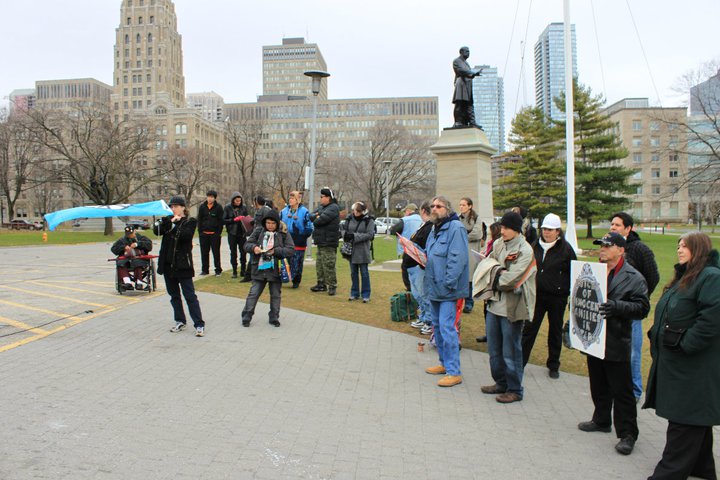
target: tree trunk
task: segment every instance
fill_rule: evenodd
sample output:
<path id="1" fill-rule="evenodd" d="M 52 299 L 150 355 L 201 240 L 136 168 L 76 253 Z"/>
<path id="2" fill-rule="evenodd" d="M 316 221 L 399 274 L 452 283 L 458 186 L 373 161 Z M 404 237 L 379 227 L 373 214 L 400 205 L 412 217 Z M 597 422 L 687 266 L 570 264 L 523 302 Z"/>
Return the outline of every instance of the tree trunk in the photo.
<path id="1" fill-rule="evenodd" d="M 111 236 L 114 234 L 113 229 L 113 218 L 111 217 L 107 217 L 103 220 L 105 220 L 105 224 L 104 235 L 107 236 Z"/>
<path id="2" fill-rule="evenodd" d="M 593 238 L 592 227 L 592 218 L 587 218 L 587 233 L 586 238 L 589 238 L 587 239 Z"/>
<path id="3" fill-rule="evenodd" d="M 8 213 L 8 217 L 7 221 L 9 222 L 13 220 L 15 215 L 15 203 L 14 201 L 12 202 L 8 200 L 7 209 Z"/>

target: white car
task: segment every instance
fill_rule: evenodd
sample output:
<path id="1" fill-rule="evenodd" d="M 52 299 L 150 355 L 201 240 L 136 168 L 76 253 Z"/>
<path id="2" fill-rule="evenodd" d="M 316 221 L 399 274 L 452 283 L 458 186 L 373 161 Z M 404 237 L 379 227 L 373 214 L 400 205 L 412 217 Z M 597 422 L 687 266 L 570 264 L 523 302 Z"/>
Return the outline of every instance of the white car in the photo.
<path id="1" fill-rule="evenodd" d="M 388 229 L 388 225 L 376 219 L 375 221 L 376 229 L 376 234 L 381 235 L 383 235 L 387 233 Z"/>

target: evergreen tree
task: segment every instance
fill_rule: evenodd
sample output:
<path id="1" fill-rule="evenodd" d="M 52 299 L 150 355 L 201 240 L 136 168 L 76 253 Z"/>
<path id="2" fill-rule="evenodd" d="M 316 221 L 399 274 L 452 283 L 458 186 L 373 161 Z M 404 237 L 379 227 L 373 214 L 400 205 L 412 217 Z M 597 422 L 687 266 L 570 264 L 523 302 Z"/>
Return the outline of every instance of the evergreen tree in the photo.
<path id="1" fill-rule="evenodd" d="M 550 127 L 541 109 L 528 107 L 520 111 L 513 120 L 509 140 L 514 150 L 507 155 L 511 158 L 502 168 L 508 171 L 509 175 L 500 179 L 499 183 L 502 188 L 494 193 L 494 203 L 496 208 L 506 210 L 515 206 L 522 206 L 527 208 L 533 218 L 541 218 L 548 213 L 561 213 L 565 211 L 565 202 L 566 196 L 564 163 L 558 158 L 558 152 L 561 147 L 556 131 Z"/>
<path id="2" fill-rule="evenodd" d="M 600 111 L 604 102 L 601 95 L 594 96 L 590 88 L 582 85 L 574 78 L 575 179 L 575 200 L 577 217 L 585 219 L 587 223 L 587 238 L 592 238 L 592 220 L 598 218 L 605 218 L 615 212 L 623 210 L 630 204 L 630 199 L 626 195 L 633 193 L 636 187 L 629 183 L 630 178 L 636 171 L 624 167 L 620 161 L 629 155 L 627 149 L 623 147 L 614 123 Z M 565 121 L 554 121 L 555 137 L 565 136 Z M 565 113 L 565 96 L 563 92 L 554 102 Z"/>

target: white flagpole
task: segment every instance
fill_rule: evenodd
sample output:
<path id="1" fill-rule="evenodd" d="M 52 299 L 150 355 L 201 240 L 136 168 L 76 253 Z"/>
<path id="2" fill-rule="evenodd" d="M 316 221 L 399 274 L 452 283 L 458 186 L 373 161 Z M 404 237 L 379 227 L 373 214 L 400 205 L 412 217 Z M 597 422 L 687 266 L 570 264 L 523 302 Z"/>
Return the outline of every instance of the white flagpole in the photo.
<path id="1" fill-rule="evenodd" d="M 573 83 L 572 44 L 570 16 L 570 0 L 564 0 L 564 32 L 565 78 L 566 116 L 566 177 L 567 199 L 567 221 L 565 237 L 574 250 L 578 251 L 578 246 L 575 219 L 575 172 L 574 168 L 575 164 L 574 151 L 574 106 Z"/>

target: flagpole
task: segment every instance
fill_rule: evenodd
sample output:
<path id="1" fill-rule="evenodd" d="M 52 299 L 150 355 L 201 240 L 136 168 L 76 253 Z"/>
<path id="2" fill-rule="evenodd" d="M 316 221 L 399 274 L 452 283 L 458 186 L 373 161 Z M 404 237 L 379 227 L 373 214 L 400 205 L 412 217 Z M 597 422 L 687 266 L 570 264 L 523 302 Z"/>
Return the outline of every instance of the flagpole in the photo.
<path id="1" fill-rule="evenodd" d="M 564 44 L 565 66 L 565 93 L 566 103 L 565 107 L 566 117 L 566 178 L 567 200 L 567 220 L 565 238 L 575 251 L 578 251 L 578 245 L 575 221 L 576 217 L 575 206 L 575 183 L 574 132 L 574 106 L 573 83 L 572 42 L 570 16 L 570 0 L 564 0 Z"/>

